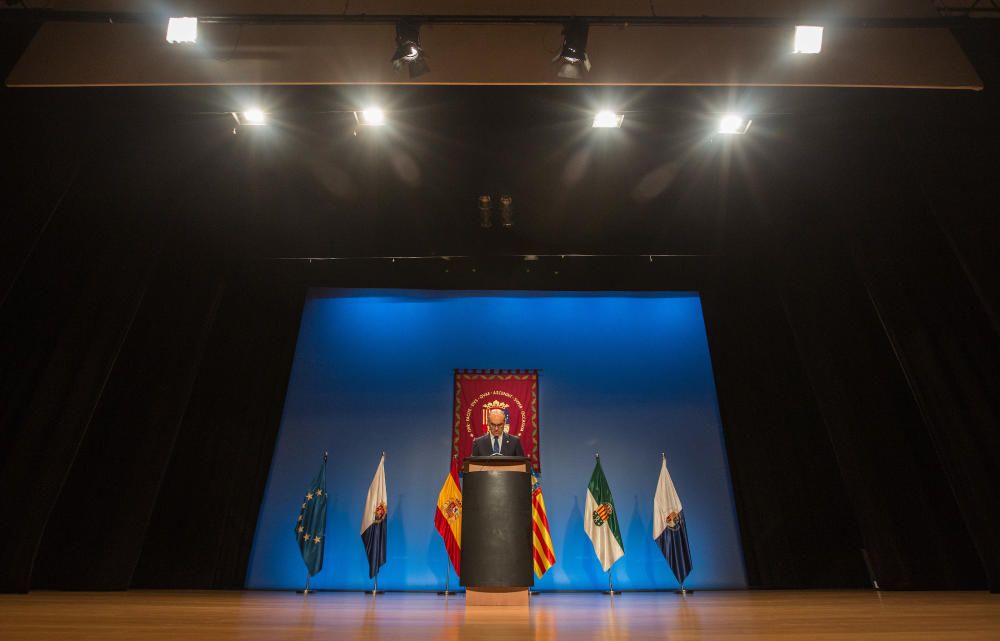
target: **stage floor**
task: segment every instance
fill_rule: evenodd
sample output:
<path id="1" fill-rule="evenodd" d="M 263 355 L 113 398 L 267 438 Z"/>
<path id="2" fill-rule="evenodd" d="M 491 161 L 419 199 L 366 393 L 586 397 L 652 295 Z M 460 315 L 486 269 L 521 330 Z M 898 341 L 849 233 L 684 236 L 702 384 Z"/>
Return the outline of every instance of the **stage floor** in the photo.
<path id="1" fill-rule="evenodd" d="M 35 592 L 28 595 L 0 595 L 0 638 L 5 641 L 118 640 L 255 640 L 268 641 L 295 640 L 409 641 L 414 640 L 519 641 L 529 639 L 783 640 L 876 638 L 882 640 L 1000 640 L 1000 596 L 983 592 L 877 593 L 867 591 L 701 592 L 683 598 L 670 593 L 629 593 L 612 598 L 598 594 L 544 594 L 533 598 L 528 611 L 502 607 L 465 609 L 463 596 L 444 598 L 429 594 L 390 593 L 376 597 L 354 593 L 322 593 L 305 597 L 285 592 L 229 592 L 135 591 L 118 593 Z"/>

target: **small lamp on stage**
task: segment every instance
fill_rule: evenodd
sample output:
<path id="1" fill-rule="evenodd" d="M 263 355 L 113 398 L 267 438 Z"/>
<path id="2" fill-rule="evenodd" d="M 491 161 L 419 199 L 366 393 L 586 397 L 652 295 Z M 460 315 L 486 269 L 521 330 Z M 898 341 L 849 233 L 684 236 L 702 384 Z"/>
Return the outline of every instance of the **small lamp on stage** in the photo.
<path id="1" fill-rule="evenodd" d="M 570 79 L 578 79 L 585 73 L 590 71 L 591 65 L 588 55 L 586 51 L 589 27 L 585 21 L 574 21 L 564 26 L 563 33 L 563 42 L 560 52 L 552 61 L 560 63 L 557 73 L 558 77 Z"/>
<path id="2" fill-rule="evenodd" d="M 505 229 L 510 229 L 513 225 L 513 218 L 512 197 L 509 195 L 505 194 L 500 196 L 500 210 L 499 214 L 502 227 Z"/>
<path id="3" fill-rule="evenodd" d="M 385 112 L 379 107 L 375 106 L 368 106 L 361 110 L 352 112 L 355 118 L 356 124 L 353 135 L 358 136 L 362 130 L 367 130 L 373 128 L 380 128 L 386 125 L 387 120 Z"/>
<path id="4" fill-rule="evenodd" d="M 592 126 L 594 128 L 621 128 L 624 117 L 624 113 L 619 113 L 608 110 L 601 110 L 595 114 Z"/>
<path id="5" fill-rule="evenodd" d="M 239 112 L 231 112 L 232 117 L 236 122 L 236 126 L 233 130 L 234 134 L 238 133 L 245 127 L 262 127 L 267 125 L 268 114 L 257 107 L 253 107 Z"/>
<path id="6" fill-rule="evenodd" d="M 173 44 L 189 44 L 197 42 L 198 30 L 198 17 L 171 17 L 168 21 L 168 25 L 166 35 L 167 42 Z"/>
<path id="7" fill-rule="evenodd" d="M 492 226 L 492 220 L 491 197 L 487 194 L 482 194 L 478 200 L 478 205 L 480 220 L 480 227 L 483 229 L 490 229 Z"/>
<path id="8" fill-rule="evenodd" d="M 409 78 L 413 79 L 430 71 L 424 52 L 419 43 L 419 25 L 409 21 L 403 21 L 396 24 L 396 49 L 392 58 L 393 69 L 398 71 L 404 66 L 408 67 Z"/>
<path id="9" fill-rule="evenodd" d="M 752 121 L 741 114 L 731 113 L 727 113 L 721 117 L 718 124 L 717 133 L 723 135 L 740 135 L 744 134 L 748 131 Z"/>
<path id="10" fill-rule="evenodd" d="M 386 122 L 385 112 L 381 108 L 373 106 L 369 106 L 360 111 L 355 111 L 354 114 L 356 121 L 359 126 L 384 126 Z"/>
<path id="11" fill-rule="evenodd" d="M 800 25 L 795 27 L 793 46 L 793 53 L 798 54 L 818 54 L 822 51 L 823 30 L 823 26 L 814 26 Z"/>

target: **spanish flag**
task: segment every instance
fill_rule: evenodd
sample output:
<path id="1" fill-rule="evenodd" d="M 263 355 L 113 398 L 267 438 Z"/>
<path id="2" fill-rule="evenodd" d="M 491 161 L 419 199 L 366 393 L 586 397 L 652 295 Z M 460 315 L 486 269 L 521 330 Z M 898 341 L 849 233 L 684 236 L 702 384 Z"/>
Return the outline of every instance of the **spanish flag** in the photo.
<path id="1" fill-rule="evenodd" d="M 541 578 L 547 570 L 555 564 L 556 560 L 554 554 L 545 507 L 540 485 L 536 476 L 532 470 L 532 514 L 533 524 L 534 570 L 537 577 Z"/>
<path id="2" fill-rule="evenodd" d="M 462 509 L 462 495 L 459 482 L 458 465 L 457 459 L 453 458 L 450 472 L 439 494 L 435 516 L 435 526 L 442 537 L 449 557 L 457 575 L 460 576 L 461 541 Z"/>

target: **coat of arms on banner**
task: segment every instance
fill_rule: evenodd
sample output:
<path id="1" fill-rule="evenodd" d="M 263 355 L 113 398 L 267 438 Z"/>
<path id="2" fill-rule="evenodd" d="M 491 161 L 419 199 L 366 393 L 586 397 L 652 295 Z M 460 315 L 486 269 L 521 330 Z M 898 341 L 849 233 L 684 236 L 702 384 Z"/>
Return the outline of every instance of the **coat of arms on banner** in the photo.
<path id="1" fill-rule="evenodd" d="M 505 417 L 505 431 L 519 438 L 523 448 L 534 469 L 540 472 L 539 430 L 538 417 L 538 370 L 455 370 L 454 407 L 454 419 L 452 445 L 452 455 L 460 461 L 471 454 L 474 439 L 486 434 L 489 412 L 494 409 L 503 410 Z"/>

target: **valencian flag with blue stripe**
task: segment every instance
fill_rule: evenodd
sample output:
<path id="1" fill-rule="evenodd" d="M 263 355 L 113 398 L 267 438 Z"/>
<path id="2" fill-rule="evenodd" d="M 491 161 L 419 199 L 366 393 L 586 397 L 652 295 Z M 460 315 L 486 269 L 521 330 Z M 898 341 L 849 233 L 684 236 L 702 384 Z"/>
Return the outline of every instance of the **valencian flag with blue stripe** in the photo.
<path id="1" fill-rule="evenodd" d="M 663 454 L 657 488 L 654 496 L 653 523 L 653 537 L 664 556 L 681 587 L 692 569 L 692 563 L 685 520 L 680 500 L 666 466 L 665 457 Z"/>
<path id="2" fill-rule="evenodd" d="M 369 563 L 370 578 L 375 577 L 380 567 L 386 563 L 386 543 L 387 495 L 384 468 L 385 455 L 384 451 L 368 491 L 361 526 L 361 536 Z"/>
<path id="3" fill-rule="evenodd" d="M 315 575 L 322 569 L 324 556 L 327 500 L 326 481 L 326 473 L 327 453 L 324 453 L 323 464 L 305 495 L 295 527 L 295 534 L 302 558 L 307 568 L 309 576 Z"/>

